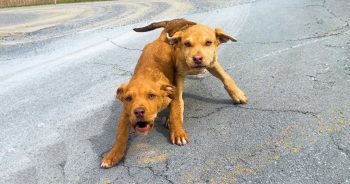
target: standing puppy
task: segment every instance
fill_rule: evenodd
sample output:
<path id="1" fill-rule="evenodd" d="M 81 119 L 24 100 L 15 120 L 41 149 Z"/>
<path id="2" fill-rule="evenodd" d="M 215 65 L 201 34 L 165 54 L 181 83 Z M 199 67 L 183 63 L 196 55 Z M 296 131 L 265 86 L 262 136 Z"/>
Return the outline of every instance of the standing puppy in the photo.
<path id="1" fill-rule="evenodd" d="M 222 43 L 229 41 L 236 41 L 234 38 L 224 33 L 222 29 L 219 28 L 213 29 L 207 26 L 199 24 L 195 24 L 186 27 L 174 33 L 168 34 L 172 37 L 168 37 L 166 41 L 174 47 L 174 56 L 173 60 L 176 70 L 174 77 L 174 83 L 177 89 L 177 92 L 174 99 L 171 103 L 169 122 L 168 122 L 170 129 L 170 139 L 173 144 L 184 145 L 188 143 L 188 137 L 183 127 L 183 122 L 184 104 L 182 94 L 183 94 L 184 82 L 186 75 L 196 75 L 202 73 L 207 69 L 212 74 L 223 82 L 225 88 L 229 95 L 235 103 L 244 104 L 248 101 L 243 91 L 237 87 L 235 82 L 224 70 L 218 61 L 217 47 Z M 134 31 L 144 28 L 138 28 Z M 168 29 L 166 26 L 165 31 Z"/>

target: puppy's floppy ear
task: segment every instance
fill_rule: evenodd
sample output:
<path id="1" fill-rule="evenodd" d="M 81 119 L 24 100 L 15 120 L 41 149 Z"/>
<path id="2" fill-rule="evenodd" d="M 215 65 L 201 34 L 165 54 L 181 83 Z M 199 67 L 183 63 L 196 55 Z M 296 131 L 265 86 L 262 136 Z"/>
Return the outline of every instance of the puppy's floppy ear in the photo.
<path id="1" fill-rule="evenodd" d="M 218 40 L 219 44 L 224 43 L 225 43 L 230 40 L 233 42 L 234 42 L 238 41 L 234 38 L 230 36 L 225 33 L 224 32 L 221 28 L 215 28 L 215 32 L 217 40 Z"/>
<path id="2" fill-rule="evenodd" d="M 176 94 L 176 87 L 171 85 L 161 85 L 161 90 L 163 90 L 169 98 L 174 99 Z"/>
<path id="3" fill-rule="evenodd" d="M 125 90 L 125 89 L 128 84 L 129 83 L 123 83 L 125 84 L 121 84 L 118 88 L 116 92 L 116 96 L 119 100 L 123 101 Z"/>
<path id="4" fill-rule="evenodd" d="M 169 43 L 171 45 L 175 45 L 181 41 L 181 39 L 183 32 L 181 31 L 176 32 L 171 38 L 168 33 L 167 35 L 167 43 Z"/>

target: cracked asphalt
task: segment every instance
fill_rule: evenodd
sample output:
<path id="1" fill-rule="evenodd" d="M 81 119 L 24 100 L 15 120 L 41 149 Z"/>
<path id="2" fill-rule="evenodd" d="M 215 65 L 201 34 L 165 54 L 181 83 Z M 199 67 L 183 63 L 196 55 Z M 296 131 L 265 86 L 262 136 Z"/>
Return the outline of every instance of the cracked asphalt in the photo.
<path id="1" fill-rule="evenodd" d="M 134 0 L 14 8 L 0 9 L 0 183 L 171 183 L 322 183 L 327 184 L 350 183 L 350 2 L 346 0 L 241 0 L 214 2 L 210 1 L 162 1 L 153 0 L 146 3 Z M 101 158 L 111 147 L 114 140 L 118 117 L 121 111 L 121 103 L 115 99 L 116 87 L 129 79 L 144 45 L 157 37 L 160 32 L 135 33 L 131 29 L 158 20 L 182 17 L 216 27 L 221 27 L 236 38 L 239 42 L 224 44 L 219 48 L 219 59 L 225 69 L 247 94 L 250 102 L 246 105 L 233 105 L 220 82 L 208 73 L 198 77 L 190 77 L 186 80 L 184 125 L 190 137 L 190 144 L 181 147 L 170 144 L 168 138 L 169 131 L 163 126 L 167 112 L 160 113 L 154 132 L 145 137 L 140 137 L 131 132 L 126 156 L 123 162 L 111 169 L 99 169 Z"/>

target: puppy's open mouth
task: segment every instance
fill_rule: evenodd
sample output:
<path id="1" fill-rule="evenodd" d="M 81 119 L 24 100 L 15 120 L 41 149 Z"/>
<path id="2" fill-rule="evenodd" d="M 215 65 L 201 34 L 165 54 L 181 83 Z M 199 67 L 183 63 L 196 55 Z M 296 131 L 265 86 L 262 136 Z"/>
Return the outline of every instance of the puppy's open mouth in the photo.
<path id="1" fill-rule="evenodd" d="M 137 122 L 136 122 L 134 126 L 133 126 L 136 131 L 136 133 L 143 135 L 147 135 L 149 131 L 153 128 L 153 124 L 149 122 L 145 121 L 139 121 Z"/>

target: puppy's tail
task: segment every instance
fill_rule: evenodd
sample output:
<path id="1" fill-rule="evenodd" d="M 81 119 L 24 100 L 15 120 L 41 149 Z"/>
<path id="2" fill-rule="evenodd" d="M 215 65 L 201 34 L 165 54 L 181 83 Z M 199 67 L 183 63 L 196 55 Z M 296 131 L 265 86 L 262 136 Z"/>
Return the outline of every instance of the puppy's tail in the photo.
<path id="1" fill-rule="evenodd" d="M 164 32 L 169 33 L 170 36 L 172 36 L 175 32 L 187 29 L 187 28 L 192 26 L 196 24 L 197 23 L 181 18 L 177 19 L 175 19 L 167 21 L 155 22 L 147 26 L 139 28 L 134 28 L 133 30 L 137 32 L 145 32 L 160 28 L 162 27 L 165 28 Z"/>
<path id="2" fill-rule="evenodd" d="M 132 29 L 136 32 L 145 32 L 149 31 L 163 27 L 164 28 L 168 25 L 169 21 L 162 21 L 160 22 L 155 22 L 148 25 L 144 27 L 136 28 Z"/>

